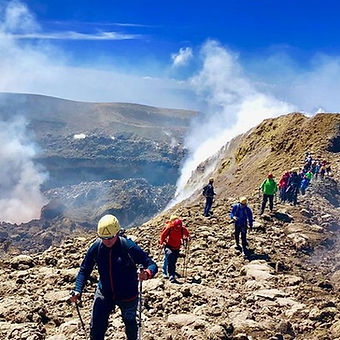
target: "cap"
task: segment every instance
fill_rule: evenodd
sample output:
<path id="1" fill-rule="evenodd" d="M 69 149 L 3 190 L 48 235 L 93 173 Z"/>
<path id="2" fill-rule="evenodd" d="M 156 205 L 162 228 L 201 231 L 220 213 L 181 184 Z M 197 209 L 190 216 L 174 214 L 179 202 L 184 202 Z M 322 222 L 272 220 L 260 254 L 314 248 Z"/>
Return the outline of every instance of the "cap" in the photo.
<path id="1" fill-rule="evenodd" d="M 120 225 L 118 219 L 113 215 L 108 214 L 104 216 L 99 220 L 97 228 L 97 233 L 100 238 L 107 239 L 113 238 L 118 233 L 120 229 Z"/>
<path id="2" fill-rule="evenodd" d="M 273 174 L 271 173 L 269 173 L 268 176 L 268 178 L 273 178 Z"/>

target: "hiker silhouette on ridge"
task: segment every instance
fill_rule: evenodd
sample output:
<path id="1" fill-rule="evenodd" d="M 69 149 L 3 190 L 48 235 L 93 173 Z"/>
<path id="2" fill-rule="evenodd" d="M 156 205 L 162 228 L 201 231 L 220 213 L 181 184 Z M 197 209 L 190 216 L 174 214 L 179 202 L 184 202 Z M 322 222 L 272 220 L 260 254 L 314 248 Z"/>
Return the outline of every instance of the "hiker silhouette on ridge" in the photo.
<path id="1" fill-rule="evenodd" d="M 214 181 L 214 179 L 210 177 L 209 182 L 206 186 L 203 187 L 203 195 L 206 199 L 204 211 L 204 215 L 205 217 L 209 217 L 211 215 L 210 210 L 213 202 L 214 196 L 215 194 L 213 185 Z"/>

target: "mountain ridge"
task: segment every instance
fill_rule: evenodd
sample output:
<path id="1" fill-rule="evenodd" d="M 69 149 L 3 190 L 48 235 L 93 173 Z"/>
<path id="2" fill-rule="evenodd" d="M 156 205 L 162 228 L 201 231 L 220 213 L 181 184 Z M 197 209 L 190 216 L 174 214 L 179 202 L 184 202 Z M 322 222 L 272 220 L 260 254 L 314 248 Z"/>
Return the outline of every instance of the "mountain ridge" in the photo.
<path id="1" fill-rule="evenodd" d="M 197 183 L 203 184 L 206 177 L 214 175 L 218 192 L 213 207 L 213 215 L 210 219 L 203 216 L 203 200 L 200 189 L 190 199 L 177 205 L 140 226 L 127 231 L 128 236 L 134 240 L 156 260 L 159 267 L 162 263 L 162 255 L 157 245 L 160 230 L 173 212 L 182 218 L 192 237 L 188 260 L 188 277 L 180 279 L 181 285 L 172 284 L 158 277 L 144 283 L 143 338 L 147 340 L 165 339 L 169 340 L 204 339 L 216 340 L 287 339 L 336 339 L 340 337 L 340 242 L 339 231 L 340 213 L 337 202 L 340 198 L 339 186 L 340 162 L 337 145 L 340 115 L 326 115 L 315 118 L 302 118 L 298 115 L 264 121 L 249 133 L 235 139 L 234 144 L 220 150 L 214 171 L 203 173 L 209 166 L 200 166 L 197 172 L 199 179 Z M 75 276 L 87 248 L 96 238 L 94 229 L 93 234 L 87 237 L 76 237 L 66 240 L 58 247 L 52 247 L 42 253 L 26 257 L 3 258 L 0 267 L 0 277 L 4 283 L 0 290 L 4 300 L 0 304 L 0 335 L 15 339 L 31 336 L 41 339 L 82 339 L 83 335 L 74 306 L 64 304 L 69 290 L 73 288 Z M 312 183 L 305 196 L 298 197 L 298 206 L 276 203 L 274 213 L 259 216 L 258 184 L 275 165 L 275 175 L 294 166 L 302 166 L 306 150 L 309 145 L 312 156 L 321 156 L 331 162 L 333 175 Z M 234 249 L 233 225 L 228 223 L 230 207 L 238 201 L 238 196 L 245 193 L 245 187 L 255 217 L 254 230 L 247 235 L 251 254 L 247 259 Z M 268 146 L 266 161 L 256 155 L 262 155 L 256 146 L 263 147 L 265 134 L 273 144 L 287 138 L 286 147 L 292 140 L 294 145 L 287 151 L 280 152 L 280 161 L 274 162 L 278 155 Z M 286 130 L 280 132 L 280 120 L 286 119 L 296 122 L 304 121 L 307 125 L 301 124 L 300 133 L 313 126 L 307 145 L 300 135 L 288 135 Z M 84 292 L 82 314 L 86 324 L 89 322 L 91 305 L 98 274 L 94 272 Z M 107 335 L 121 340 L 125 338 L 118 310 L 111 319 Z M 184 262 L 180 257 L 177 268 L 182 275 Z M 275 136 L 271 139 L 272 131 L 269 127 L 277 124 Z M 254 177 L 254 169 L 260 173 Z M 236 157 L 239 161 L 233 164 Z"/>

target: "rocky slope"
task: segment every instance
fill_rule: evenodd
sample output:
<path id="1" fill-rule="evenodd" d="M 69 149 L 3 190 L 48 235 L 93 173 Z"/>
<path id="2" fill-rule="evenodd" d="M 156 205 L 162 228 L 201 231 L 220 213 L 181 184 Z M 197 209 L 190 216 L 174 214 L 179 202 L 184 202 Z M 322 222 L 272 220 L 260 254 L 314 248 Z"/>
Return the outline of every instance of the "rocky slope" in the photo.
<path id="1" fill-rule="evenodd" d="M 229 160 L 221 156 L 220 165 L 215 170 L 219 192 L 213 207 L 214 215 L 208 219 L 202 216 L 203 198 L 196 196 L 137 228 L 130 229 L 127 234 L 150 253 L 161 267 L 161 258 L 157 243 L 160 230 L 171 213 L 175 212 L 182 217 L 192 236 L 192 241 L 187 256 L 187 277 L 179 279 L 181 284 L 172 284 L 162 279 L 160 275 L 144 284 L 143 339 L 243 339 L 340 339 L 340 270 L 339 203 L 340 197 L 338 180 L 340 171 L 338 150 L 336 146 L 339 130 L 339 115 L 332 116 L 324 115 L 312 119 L 302 118 L 313 129 L 306 141 L 310 140 L 313 151 L 332 161 L 333 177 L 328 177 L 323 181 L 313 181 L 305 196 L 299 198 L 299 203 L 296 207 L 285 204 L 276 204 L 274 214 L 258 216 L 258 204 L 257 187 L 264 174 L 274 169 L 278 172 L 299 164 L 308 145 L 301 143 L 301 147 L 293 152 L 276 150 L 271 151 L 271 142 L 278 140 L 279 133 L 274 134 L 267 148 L 264 138 L 271 130 L 266 128 L 268 124 L 277 124 L 276 132 L 281 129 L 280 120 L 286 121 L 287 117 L 264 122 L 245 137 L 234 148 L 234 157 L 239 159 L 240 151 L 252 145 L 237 164 L 243 164 L 233 177 L 235 182 L 230 180 L 221 164 L 228 164 Z M 29 256 L 8 257 L 2 260 L 0 274 L 3 283 L 0 287 L 0 336 L 5 339 L 84 339 L 74 306 L 66 304 L 69 290 L 73 288 L 76 273 L 87 248 L 95 238 L 94 234 L 92 238 L 75 238 L 67 240 L 59 247 L 53 247 L 42 253 Z M 233 248 L 233 225 L 228 223 L 230 207 L 245 190 L 249 196 L 249 205 L 255 213 L 255 228 L 249 234 L 250 256 L 245 258 Z M 97 274 L 94 272 L 83 296 L 82 316 L 88 324 Z M 124 339 L 123 328 L 118 310 L 112 315 L 107 338 Z M 265 147 L 266 155 L 249 170 L 246 166 L 250 158 L 254 159 L 262 152 Z M 319 122 L 325 123 L 329 133 L 313 141 L 314 135 L 318 135 Z M 294 149 L 302 137 L 289 134 Z M 184 258 L 178 260 L 178 271 L 182 274 Z M 301 119 L 297 116 L 288 116 L 290 120 Z M 256 168 L 262 161 L 266 165 Z M 250 172 L 254 176 L 246 177 Z"/>
<path id="2" fill-rule="evenodd" d="M 314 159 L 329 160 L 335 167 L 339 165 L 340 139 L 340 114 L 318 114 L 310 118 L 300 113 L 292 113 L 275 119 L 267 119 L 257 126 L 244 134 L 236 137 L 218 152 L 215 156 L 201 164 L 188 182 L 186 190 L 195 192 L 187 202 L 191 203 L 200 196 L 203 184 L 212 175 L 215 179 L 215 187 L 219 198 L 227 198 L 232 196 L 252 193 L 253 189 L 258 186 L 270 171 L 278 179 L 284 171 L 289 170 L 293 167 L 302 167 L 305 152 L 309 151 Z"/>
<path id="3" fill-rule="evenodd" d="M 45 207 L 41 218 L 18 226 L 4 222 L 0 224 L 0 250 L 23 251 L 34 251 L 46 249 L 51 243 L 56 244 L 64 237 L 86 232 L 101 216 L 105 211 L 115 212 L 121 217 L 122 225 L 126 227 L 139 224 L 149 219 L 164 208 L 173 195 L 181 161 L 185 155 L 183 140 L 191 118 L 195 115 L 193 111 L 158 108 L 136 104 L 118 103 L 84 103 L 37 95 L 0 93 L 0 121 L 10 121 L 17 115 L 25 117 L 27 124 L 27 132 L 40 150 L 33 162 L 47 171 L 48 177 L 41 187 L 44 195 L 52 201 Z M 53 221 L 45 216 L 53 214 Z M 0 222 L 4 220 L 0 214 Z"/>
<path id="4" fill-rule="evenodd" d="M 17 225 L 6 223 L 0 223 L 0 255 L 6 253 L 13 254 L 37 252 L 45 250 L 52 245 L 58 245 L 63 240 L 77 236 L 87 234 L 94 229 L 99 218 L 108 213 L 116 215 L 124 227 L 128 227 L 132 224 L 141 224 L 149 217 L 154 216 L 163 209 L 174 194 L 174 185 L 152 186 L 144 179 L 129 179 L 127 180 L 112 180 L 97 182 L 87 182 L 74 185 L 51 189 L 45 193 L 50 201 L 42 210 L 40 219 Z"/>

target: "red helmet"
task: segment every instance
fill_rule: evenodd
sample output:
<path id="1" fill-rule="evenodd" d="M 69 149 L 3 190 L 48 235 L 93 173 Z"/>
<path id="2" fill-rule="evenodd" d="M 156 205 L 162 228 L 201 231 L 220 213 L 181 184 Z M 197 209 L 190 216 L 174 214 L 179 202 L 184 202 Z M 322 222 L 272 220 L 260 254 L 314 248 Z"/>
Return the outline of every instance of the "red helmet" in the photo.
<path id="1" fill-rule="evenodd" d="M 273 174 L 271 173 L 269 173 L 268 176 L 269 179 L 273 178 Z"/>

